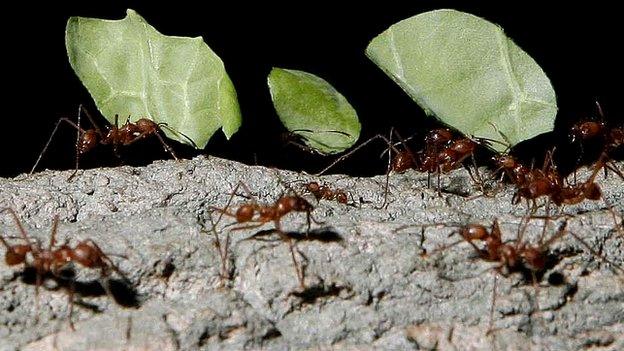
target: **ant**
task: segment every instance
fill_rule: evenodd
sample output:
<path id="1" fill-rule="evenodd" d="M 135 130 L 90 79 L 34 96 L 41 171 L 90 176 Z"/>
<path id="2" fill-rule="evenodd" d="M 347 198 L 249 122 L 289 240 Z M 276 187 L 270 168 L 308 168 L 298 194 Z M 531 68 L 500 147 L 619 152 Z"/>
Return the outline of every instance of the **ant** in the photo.
<path id="1" fill-rule="evenodd" d="M 538 281 L 552 262 L 548 252 L 551 244 L 568 234 L 578 241 L 593 255 L 614 267 L 617 271 L 624 272 L 621 267 L 601 255 L 576 234 L 567 229 L 567 219 L 563 222 L 551 237 L 545 240 L 545 229 L 536 244 L 530 244 L 523 240 L 523 235 L 529 223 L 527 218 L 526 224 L 523 225 L 524 220 L 519 224 L 517 237 L 513 240 L 503 242 L 498 219 L 494 220 L 489 230 L 481 224 L 469 224 L 461 226 L 455 233 L 461 236 L 461 240 L 439 248 L 435 252 L 439 252 L 466 241 L 471 246 L 482 260 L 499 263 L 493 269 L 501 275 L 505 276 L 518 271 L 524 275 L 529 274 L 537 295 L 539 291 Z M 494 275 L 492 298 L 487 335 L 493 331 L 493 315 L 496 302 L 496 292 L 498 275 Z M 548 222 L 544 221 L 544 230 Z"/>
<path id="2" fill-rule="evenodd" d="M 119 127 L 119 116 L 115 114 L 114 124 L 107 124 L 104 131 L 98 125 L 95 120 L 83 106 L 79 105 L 76 123 L 64 117 L 58 120 L 47 142 L 31 170 L 29 174 L 33 174 L 42 158 L 49 146 L 61 123 L 65 123 L 77 130 L 75 165 L 75 170 L 69 178 L 73 178 L 78 170 L 80 157 L 89 152 L 99 145 L 112 145 L 113 154 L 119 159 L 121 159 L 119 148 L 131 145 L 138 141 L 145 139 L 151 136 L 156 136 L 166 151 L 176 160 L 179 160 L 172 148 L 166 143 L 165 139 L 162 135 L 162 127 L 184 136 L 193 146 L 197 147 L 192 140 L 184 134 L 174 131 L 165 123 L 157 123 L 147 118 L 141 118 L 134 122 L 130 122 L 130 116 L 123 125 Z M 81 126 L 81 117 L 83 111 L 86 114 L 93 128 L 84 130 Z"/>
<path id="3" fill-rule="evenodd" d="M 619 170 L 611 159 L 611 155 L 615 150 L 624 145 L 624 126 L 609 126 L 605 120 L 605 116 L 600 104 L 597 100 L 595 103 L 600 119 L 599 121 L 591 120 L 587 120 L 579 121 L 571 127 L 568 135 L 569 139 L 572 144 L 578 143 L 581 148 L 581 153 L 577 161 L 577 166 L 583 156 L 585 143 L 593 141 L 598 142 L 601 146 L 600 155 L 595 167 L 600 167 L 604 166 L 605 174 L 610 170 L 617 174 L 620 178 L 624 179 L 624 174 Z"/>
<path id="4" fill-rule="evenodd" d="M 311 214 L 314 208 L 306 199 L 297 195 L 281 195 L 273 205 L 263 205 L 259 204 L 253 200 L 249 203 L 240 205 L 237 210 L 233 212 L 229 210 L 233 198 L 240 187 L 252 198 L 250 190 L 243 182 L 239 182 L 234 189 L 224 208 L 210 206 L 211 210 L 219 212 L 219 216 L 213 228 L 214 229 L 224 215 L 235 219 L 235 221 L 227 226 L 240 225 L 231 229 L 231 231 L 246 230 L 260 227 L 268 223 L 273 222 L 274 227 L 272 231 L 277 232 L 281 239 L 288 244 L 299 283 L 302 288 L 305 287 L 303 271 L 295 256 L 295 250 L 294 245 L 290 237 L 282 230 L 281 223 L 281 219 L 288 214 L 292 212 L 302 212 L 306 213 L 307 225 L 306 233 L 309 233 L 312 221 L 317 224 L 323 224 L 315 219 Z"/>
<path id="5" fill-rule="evenodd" d="M 4 237 L 0 236 L 0 241 L 5 248 L 5 263 L 9 266 L 23 265 L 34 269 L 36 274 L 36 296 L 38 300 L 40 287 L 47 276 L 59 281 L 67 279 L 61 272 L 70 262 L 87 268 L 100 270 L 100 278 L 109 277 L 111 270 L 127 281 L 124 275 L 111 260 L 91 238 L 78 242 L 74 248 L 65 243 L 59 246 L 55 245 L 59 219 L 58 215 L 54 217 L 48 248 L 43 248 L 38 240 L 33 240 L 27 233 L 14 210 L 10 208 L 4 208 L 0 212 L 8 212 L 12 216 L 22 238 L 26 244 L 20 244 L 10 245 Z M 74 290 L 72 281 L 68 294 L 69 312 L 69 323 L 72 330 L 74 330 L 74 325 L 72 319 L 74 301 L 73 300 Z"/>
<path id="6" fill-rule="evenodd" d="M 320 185 L 317 181 L 312 181 L 303 185 L 304 189 L 315 197 L 317 201 L 324 200 L 335 201 L 342 204 L 348 204 L 348 196 L 346 192 L 342 189 L 338 189 L 332 190 L 329 186 L 325 185 Z"/>

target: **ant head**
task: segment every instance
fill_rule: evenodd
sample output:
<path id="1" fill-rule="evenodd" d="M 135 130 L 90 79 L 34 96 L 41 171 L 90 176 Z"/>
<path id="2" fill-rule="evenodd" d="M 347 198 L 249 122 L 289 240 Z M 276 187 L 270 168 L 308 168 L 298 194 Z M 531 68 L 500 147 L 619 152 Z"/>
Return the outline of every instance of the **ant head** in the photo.
<path id="1" fill-rule="evenodd" d="M 504 169 L 511 169 L 515 168 L 518 164 L 518 163 L 514 156 L 507 154 L 500 154 L 492 157 L 493 162 L 499 167 L 503 168 Z"/>
<path id="2" fill-rule="evenodd" d="M 449 141 L 454 137 L 450 129 L 446 128 L 438 128 L 432 130 L 428 132 L 424 138 L 426 144 L 433 146 L 438 146 L 443 144 Z"/>
<path id="3" fill-rule="evenodd" d="M 320 186 L 318 182 L 314 181 L 310 182 L 305 185 L 306 190 L 313 193 L 317 192 L 320 190 Z"/>
<path id="4" fill-rule="evenodd" d="M 583 140 L 582 141 L 591 139 L 600 135 L 606 126 L 604 121 L 586 121 L 584 122 L 580 122 L 572 126 L 568 136 L 571 142 L 574 143 L 579 140 Z"/>
<path id="5" fill-rule="evenodd" d="M 86 153 L 93 149 L 99 142 L 99 135 L 95 129 L 90 129 L 80 134 L 77 144 L 78 153 L 81 155 Z"/>
<path id="6" fill-rule="evenodd" d="M 476 148 L 478 144 L 478 143 L 473 140 L 469 138 L 463 138 L 453 142 L 450 147 L 450 149 L 460 154 L 469 154 L 473 152 Z"/>
<path id="7" fill-rule="evenodd" d="M 546 258 L 543 251 L 537 247 L 527 247 L 522 250 L 520 254 L 524 261 L 527 267 L 528 268 L 533 271 L 539 271 L 543 270 L 546 265 Z"/>
<path id="8" fill-rule="evenodd" d="M 151 120 L 146 118 L 141 118 L 135 122 L 135 125 L 141 130 L 145 132 L 145 131 L 149 131 L 156 130 L 160 129 L 158 124 Z"/>

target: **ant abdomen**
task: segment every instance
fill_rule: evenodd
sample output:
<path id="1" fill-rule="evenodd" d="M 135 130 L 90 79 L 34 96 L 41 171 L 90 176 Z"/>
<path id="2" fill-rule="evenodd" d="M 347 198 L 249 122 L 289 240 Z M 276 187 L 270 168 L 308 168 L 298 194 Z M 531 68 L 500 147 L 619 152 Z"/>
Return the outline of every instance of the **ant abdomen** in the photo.
<path id="1" fill-rule="evenodd" d="M 255 208 L 251 205 L 241 205 L 237 210 L 235 214 L 236 221 L 239 223 L 247 222 L 251 220 L 252 219 L 255 212 Z"/>
<path id="2" fill-rule="evenodd" d="M 6 251 L 5 257 L 5 261 L 7 265 L 11 266 L 20 264 L 25 263 L 26 259 L 26 255 L 31 251 L 31 247 L 28 245 L 16 245 Z"/>

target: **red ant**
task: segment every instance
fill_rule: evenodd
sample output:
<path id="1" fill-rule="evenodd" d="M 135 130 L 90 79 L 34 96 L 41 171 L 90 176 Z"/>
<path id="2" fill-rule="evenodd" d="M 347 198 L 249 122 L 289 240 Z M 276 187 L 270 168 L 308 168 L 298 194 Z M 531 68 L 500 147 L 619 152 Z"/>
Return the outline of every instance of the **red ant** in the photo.
<path id="1" fill-rule="evenodd" d="M 281 219 L 288 214 L 292 212 L 306 212 L 307 226 L 306 234 L 310 231 L 311 221 L 318 224 L 323 224 L 317 221 L 312 217 L 311 213 L 314 208 L 307 200 L 297 195 L 281 195 L 273 205 L 261 205 L 252 200 L 252 202 L 240 205 L 237 210 L 233 212 L 229 211 L 232 199 L 241 186 L 251 199 L 251 193 L 248 188 L 243 182 L 239 182 L 233 191 L 225 207 L 221 208 L 210 206 L 211 210 L 219 212 L 220 214 L 213 228 L 219 223 L 223 215 L 234 218 L 235 222 L 227 226 L 241 224 L 240 226 L 231 229 L 231 231 L 245 230 L 257 228 L 262 226 L 272 221 L 274 225 L 273 231 L 278 233 L 281 239 L 289 245 L 294 267 L 301 287 L 305 287 L 303 271 L 298 262 L 295 256 L 295 249 L 291 238 L 282 230 L 281 223 Z"/>
<path id="2" fill-rule="evenodd" d="M 596 163 L 596 167 L 604 167 L 605 173 L 610 170 L 617 174 L 620 178 L 624 179 L 624 175 L 615 165 L 611 159 L 612 152 L 624 144 L 624 126 L 614 127 L 609 126 L 605 121 L 605 117 L 601 106 L 597 100 L 596 105 L 598 113 L 601 119 L 600 121 L 589 120 L 581 121 L 575 124 L 570 128 L 569 137 L 572 144 L 578 142 L 581 148 L 581 153 L 577 162 L 578 165 L 584 151 L 584 144 L 591 141 L 597 141 L 601 144 L 602 148 L 599 159 Z"/>
<path id="3" fill-rule="evenodd" d="M 109 277 L 111 269 L 126 280 L 125 276 L 93 240 L 89 239 L 81 241 L 73 248 L 67 244 L 56 246 L 56 236 L 59 219 L 58 215 L 54 217 L 48 248 L 43 248 L 38 240 L 32 240 L 27 233 L 14 210 L 10 208 L 4 208 L 0 212 L 9 212 L 17 226 L 21 237 L 27 244 L 10 245 L 4 237 L 0 236 L 0 241 L 5 248 L 5 263 L 10 266 L 15 266 L 23 264 L 27 267 L 32 267 L 36 273 L 36 297 L 39 297 L 39 289 L 45 278 L 50 276 L 54 279 L 64 279 L 61 272 L 68 264 L 74 263 L 90 269 L 100 269 L 100 277 Z M 73 307 L 73 300 L 74 290 L 72 284 L 68 295 L 69 311 L 69 323 L 72 330 L 75 330 L 72 319 Z"/>
<path id="4" fill-rule="evenodd" d="M 318 202 L 322 199 L 332 201 L 334 200 L 339 203 L 344 204 L 348 204 L 348 196 L 346 192 L 342 189 L 338 189 L 332 190 L 329 186 L 325 185 L 320 185 L 317 181 L 312 181 L 304 184 L 304 189 L 315 197 Z"/>
<path id="5" fill-rule="evenodd" d="M 94 119 L 81 104 L 78 109 L 77 124 L 67 118 L 63 117 L 58 120 L 47 142 L 31 170 L 30 174 L 34 173 L 39 163 L 49 146 L 61 123 L 64 122 L 74 128 L 77 132 L 75 166 L 75 170 L 70 179 L 75 175 L 78 169 L 80 157 L 92 150 L 98 145 L 111 145 L 115 156 L 121 160 L 119 148 L 131 145 L 150 136 L 156 136 L 165 149 L 174 159 L 179 160 L 171 147 L 165 142 L 165 138 L 161 135 L 163 127 L 173 131 L 166 123 L 157 123 L 147 118 L 141 118 L 134 122 L 130 122 L 130 117 L 127 118 L 125 123 L 120 127 L 118 121 L 119 117 L 115 114 L 114 124 L 109 124 L 105 126 L 106 130 L 104 131 L 98 126 Z M 82 111 L 85 113 L 94 128 L 84 130 L 80 124 Z M 184 134 L 176 132 L 186 138 L 191 144 L 195 146 L 194 142 Z"/>
<path id="6" fill-rule="evenodd" d="M 536 244 L 528 244 L 522 238 L 528 222 L 524 226 L 520 222 L 518 235 L 515 240 L 503 242 L 498 220 L 495 219 L 489 231 L 485 226 L 478 224 L 470 224 L 462 226 L 456 233 L 461 236 L 462 240 L 440 248 L 435 251 L 436 253 L 447 249 L 463 242 L 470 244 L 480 258 L 487 261 L 500 263 L 493 269 L 505 277 L 514 272 L 530 273 L 533 286 L 538 294 L 538 277 L 548 268 L 549 262 L 548 248 L 551 244 L 560 239 L 566 234 L 570 234 L 594 255 L 612 266 L 620 272 L 624 272 L 620 266 L 602 256 L 594 250 L 580 237 L 567 229 L 567 220 L 562 223 L 555 234 L 547 240 L 544 240 L 545 229 Z M 497 277 L 495 274 L 494 279 L 488 331 L 488 334 L 492 332 L 494 306 L 496 302 L 496 295 Z M 548 222 L 544 221 L 544 230 Z M 480 242 L 484 245 L 479 245 L 475 243 Z"/>

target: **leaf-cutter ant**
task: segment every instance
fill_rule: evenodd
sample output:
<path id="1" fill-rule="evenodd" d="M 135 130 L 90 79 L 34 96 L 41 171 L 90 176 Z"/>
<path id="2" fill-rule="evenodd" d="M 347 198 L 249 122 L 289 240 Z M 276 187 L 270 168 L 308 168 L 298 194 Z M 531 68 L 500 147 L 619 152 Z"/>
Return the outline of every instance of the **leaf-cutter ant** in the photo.
<path id="1" fill-rule="evenodd" d="M 26 268 L 30 268 L 34 270 L 36 277 L 36 290 L 37 306 L 40 287 L 43 285 L 45 279 L 51 279 L 59 283 L 66 283 L 69 278 L 68 291 L 68 299 L 69 309 L 68 316 L 70 327 L 74 329 L 72 318 L 74 301 L 75 283 L 74 277 L 67 278 L 62 272 L 70 263 L 87 268 L 100 270 L 100 279 L 109 277 L 113 271 L 127 283 L 127 278 L 113 262 L 92 239 L 86 239 L 79 242 L 73 247 L 66 243 L 57 246 L 56 239 L 59 217 L 55 216 L 53 221 L 48 248 L 44 248 L 39 241 L 30 237 L 21 223 L 15 211 L 10 208 L 4 208 L 0 212 L 8 212 L 13 218 L 23 243 L 11 245 L 4 237 L 0 235 L 0 242 L 5 248 L 5 263 L 10 267 L 22 265 Z M 108 295 L 114 297 L 107 287 L 107 283 L 102 285 Z"/>
<path id="2" fill-rule="evenodd" d="M 128 117 L 123 125 L 119 126 L 118 115 L 115 115 L 114 123 L 106 125 L 104 130 L 98 126 L 95 120 L 81 104 L 78 109 L 77 120 L 77 124 L 65 117 L 59 119 L 56 124 L 46 144 L 37 159 L 30 172 L 30 175 L 34 173 L 38 165 L 49 146 L 61 123 L 67 124 L 74 128 L 77 132 L 75 162 L 75 169 L 69 179 L 73 178 L 78 170 L 80 157 L 89 152 L 99 145 L 110 145 L 115 156 L 121 160 L 119 149 L 128 146 L 152 136 L 157 137 L 166 152 L 168 152 L 174 159 L 179 160 L 173 149 L 167 144 L 161 128 L 165 128 L 184 137 L 193 145 L 195 145 L 193 141 L 185 135 L 172 129 L 165 123 L 157 123 L 147 118 L 141 118 L 134 122 L 130 122 L 130 117 Z M 83 129 L 81 126 L 81 115 L 84 112 L 93 127 L 90 129 Z"/>
<path id="3" fill-rule="evenodd" d="M 303 270 L 295 256 L 295 249 L 293 241 L 282 229 L 281 223 L 281 219 L 288 214 L 294 212 L 302 212 L 306 214 L 307 226 L 306 234 L 310 231 L 311 223 L 323 224 L 315 219 L 311 214 L 314 208 L 307 200 L 297 194 L 289 195 L 282 194 L 273 204 L 259 204 L 254 200 L 249 189 L 243 182 L 239 182 L 233 190 L 224 208 L 220 208 L 211 206 L 210 209 L 219 213 L 218 217 L 213 227 L 214 229 L 224 216 L 232 217 L 236 221 L 226 226 L 235 226 L 231 231 L 255 229 L 272 222 L 275 227 L 271 230 L 278 234 L 281 240 L 288 244 L 298 280 L 301 287 L 305 287 L 304 276 Z M 230 211 L 231 201 L 241 187 L 252 201 L 239 205 L 235 211 Z"/>

